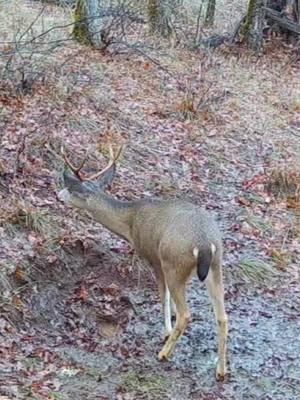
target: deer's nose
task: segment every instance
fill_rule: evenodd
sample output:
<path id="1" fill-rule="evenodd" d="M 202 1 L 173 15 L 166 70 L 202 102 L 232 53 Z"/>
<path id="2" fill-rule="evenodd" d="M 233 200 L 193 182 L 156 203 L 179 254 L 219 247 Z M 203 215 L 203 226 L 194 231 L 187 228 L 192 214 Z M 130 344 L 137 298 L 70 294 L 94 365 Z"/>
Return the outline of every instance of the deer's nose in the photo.
<path id="1" fill-rule="evenodd" d="M 68 202 L 70 198 L 70 193 L 68 189 L 67 188 L 63 189 L 64 190 L 59 191 L 58 195 L 58 199 L 63 202 Z"/>

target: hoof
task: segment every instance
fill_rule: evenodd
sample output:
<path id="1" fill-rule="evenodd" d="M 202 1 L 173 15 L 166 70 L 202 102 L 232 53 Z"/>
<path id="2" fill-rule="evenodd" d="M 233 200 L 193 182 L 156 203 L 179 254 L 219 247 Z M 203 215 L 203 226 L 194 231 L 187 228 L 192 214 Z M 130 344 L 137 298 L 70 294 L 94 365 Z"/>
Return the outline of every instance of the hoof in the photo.
<path id="1" fill-rule="evenodd" d="M 158 355 L 159 362 L 160 361 L 167 361 L 168 359 L 168 354 L 163 350 L 161 350 Z"/>
<path id="2" fill-rule="evenodd" d="M 218 364 L 216 371 L 216 380 L 219 381 L 224 381 L 228 375 L 226 368 L 221 368 Z"/>
<path id="3" fill-rule="evenodd" d="M 225 381 L 226 377 L 227 377 L 227 373 L 224 374 L 226 375 L 221 374 L 217 372 L 216 373 L 216 380 L 219 381 Z"/>

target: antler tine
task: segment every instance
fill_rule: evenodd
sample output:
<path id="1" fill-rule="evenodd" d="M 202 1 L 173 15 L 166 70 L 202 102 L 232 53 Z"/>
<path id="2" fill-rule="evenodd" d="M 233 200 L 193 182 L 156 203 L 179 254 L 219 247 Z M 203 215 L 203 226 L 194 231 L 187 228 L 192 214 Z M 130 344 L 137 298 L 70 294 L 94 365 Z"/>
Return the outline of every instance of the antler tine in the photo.
<path id="1" fill-rule="evenodd" d="M 109 161 L 106 167 L 100 171 L 85 178 L 85 180 L 94 180 L 98 178 L 102 175 L 114 165 L 120 156 L 121 152 L 123 148 L 123 145 L 120 145 L 115 155 L 112 145 L 110 143 L 109 148 L 109 155 L 110 153 Z"/>
<path id="2" fill-rule="evenodd" d="M 88 154 L 88 149 L 86 152 L 85 156 L 81 161 L 78 167 L 75 167 L 66 155 L 64 149 L 62 145 L 61 150 L 62 156 L 64 161 L 66 164 L 77 177 L 82 181 L 84 180 L 84 178 L 80 172 L 84 165 L 86 161 Z"/>
<path id="3" fill-rule="evenodd" d="M 123 144 L 121 144 L 118 149 L 115 156 L 114 157 L 114 161 L 116 162 L 120 156 L 123 149 Z"/>

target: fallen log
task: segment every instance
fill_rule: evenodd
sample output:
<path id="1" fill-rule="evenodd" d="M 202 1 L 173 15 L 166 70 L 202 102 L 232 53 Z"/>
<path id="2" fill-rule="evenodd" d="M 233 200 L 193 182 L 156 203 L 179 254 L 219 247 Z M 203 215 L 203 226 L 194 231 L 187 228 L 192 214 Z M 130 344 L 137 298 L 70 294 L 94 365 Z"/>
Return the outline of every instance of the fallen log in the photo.
<path id="1" fill-rule="evenodd" d="M 283 16 L 281 12 L 276 11 L 267 7 L 263 7 L 265 11 L 266 17 L 267 18 L 275 22 L 281 27 L 286 30 L 294 33 L 298 35 L 300 35 L 300 24 L 298 24 L 294 22 Z"/>

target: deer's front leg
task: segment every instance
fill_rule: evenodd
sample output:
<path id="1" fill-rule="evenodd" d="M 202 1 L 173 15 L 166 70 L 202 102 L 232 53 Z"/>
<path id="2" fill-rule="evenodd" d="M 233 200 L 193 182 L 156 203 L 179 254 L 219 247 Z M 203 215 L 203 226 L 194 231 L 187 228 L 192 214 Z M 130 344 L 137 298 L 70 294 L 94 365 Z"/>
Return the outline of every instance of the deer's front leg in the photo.
<path id="1" fill-rule="evenodd" d="M 164 306 L 164 338 L 166 339 L 170 336 L 172 331 L 171 314 L 171 299 L 170 292 L 166 284 L 165 289 L 165 294 L 163 308 Z"/>
<path id="2" fill-rule="evenodd" d="M 164 324 L 163 339 L 165 340 L 168 338 L 171 333 L 172 329 L 171 318 L 171 302 L 170 293 L 168 288 L 166 284 L 165 277 L 160 265 L 156 265 L 151 264 L 154 266 L 154 271 L 158 287 L 159 294 L 161 303 L 162 305 L 162 309 L 164 320 Z"/>
<path id="3" fill-rule="evenodd" d="M 170 292 L 167 286 L 166 286 L 164 277 L 157 273 L 157 280 L 159 293 L 162 306 L 162 308 L 164 319 L 164 324 L 163 339 L 166 340 L 170 335 L 172 330 L 171 317 L 171 303 Z"/>

